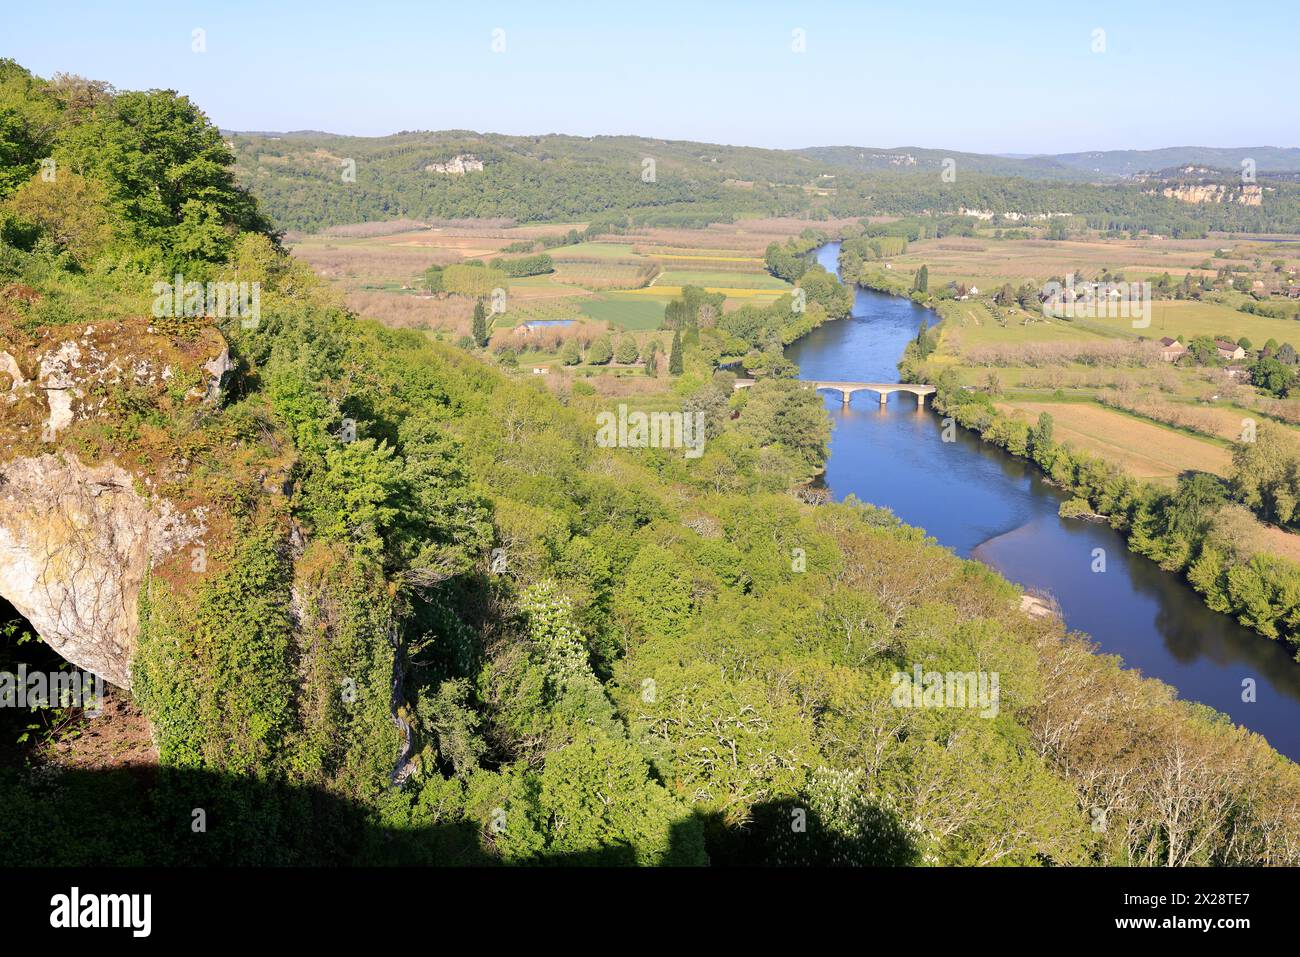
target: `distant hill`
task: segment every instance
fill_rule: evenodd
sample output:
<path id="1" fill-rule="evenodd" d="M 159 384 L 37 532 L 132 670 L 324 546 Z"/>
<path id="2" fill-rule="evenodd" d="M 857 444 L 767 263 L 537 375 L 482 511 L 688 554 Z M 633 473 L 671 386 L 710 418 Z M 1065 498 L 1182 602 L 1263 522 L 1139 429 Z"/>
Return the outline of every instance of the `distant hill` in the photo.
<path id="1" fill-rule="evenodd" d="M 945 159 L 955 159 L 958 171 L 986 173 L 990 175 L 1063 180 L 1092 180 L 1127 177 L 1186 166 L 1211 167 L 1240 171 L 1242 159 L 1254 159 L 1258 173 L 1300 171 L 1300 148 L 1283 148 L 1266 146 L 1229 148 L 1197 147 L 1174 147 L 1155 150 L 1120 150 L 1038 155 L 965 153 L 957 151 L 908 147 L 885 149 L 849 146 L 807 148 L 799 151 L 802 155 L 847 169 L 928 172 L 940 170 Z"/>
<path id="2" fill-rule="evenodd" d="M 1242 159 L 1253 158 L 1258 172 L 1287 172 L 1300 170 L 1300 148 L 1283 148 L 1267 146 L 1221 148 L 1189 146 L 1164 148 L 1155 150 L 1119 150 L 1058 154 L 1046 158 L 1057 164 L 1089 173 L 1126 177 L 1140 173 L 1190 165 L 1240 170 Z"/>
<path id="3" fill-rule="evenodd" d="M 697 227 L 747 216 L 954 215 L 963 210 L 1010 214 L 1013 221 L 1066 213 L 1087 217 L 1096 229 L 1141 227 L 1176 236 L 1206 231 L 1295 230 L 1300 219 L 1295 188 L 1276 171 L 1300 170 L 1300 150 L 1275 148 L 1221 149 L 1192 147 L 1150 151 L 1109 151 L 1048 156 L 1006 156 L 914 147 L 885 148 L 842 146 L 781 150 L 633 136 L 510 135 L 448 130 L 406 131 L 383 137 L 357 137 L 311 131 L 242 133 L 225 131 L 236 153 L 238 175 L 282 228 L 308 231 L 361 222 L 474 218 L 510 219 L 519 222 L 590 222 L 607 231 L 632 226 Z M 1272 177 L 1286 189 L 1255 210 L 1192 208 L 1170 196 L 1157 196 L 1138 174 L 1184 167 L 1237 171 L 1243 155 L 1255 159 L 1260 177 Z M 955 180 L 940 177 L 947 160 L 955 162 Z"/>
<path id="4" fill-rule="evenodd" d="M 344 138 L 340 135 L 322 131 L 308 130 L 282 132 L 278 131 L 238 131 L 222 129 L 219 131 L 223 137 L 241 136 L 246 137 L 263 137 L 275 139 L 292 139 L 313 138 L 317 139 L 332 138 Z"/>
<path id="5" fill-rule="evenodd" d="M 1058 163 L 1053 158 L 1041 156 L 1018 157 L 913 147 L 900 147 L 889 149 L 849 146 L 807 148 L 797 151 L 803 156 L 835 166 L 862 171 L 891 170 L 906 172 L 933 172 L 942 170 L 944 162 L 950 159 L 954 161 L 958 172 L 975 172 L 999 176 L 1020 176 L 1037 179 L 1084 180 L 1088 178 L 1088 171 Z"/>
<path id="6" fill-rule="evenodd" d="M 306 229 L 396 217 L 506 217 L 522 221 L 592 219 L 613 211 L 639 210 L 639 221 L 680 226 L 702 225 L 748 212 L 764 215 L 807 209 L 809 186 L 834 179 L 836 168 L 795 152 L 630 136 L 581 137 L 558 134 L 515 136 L 455 130 L 404 133 L 372 138 L 309 133 L 226 133 L 235 148 L 239 176 L 260 198 L 284 228 Z"/>

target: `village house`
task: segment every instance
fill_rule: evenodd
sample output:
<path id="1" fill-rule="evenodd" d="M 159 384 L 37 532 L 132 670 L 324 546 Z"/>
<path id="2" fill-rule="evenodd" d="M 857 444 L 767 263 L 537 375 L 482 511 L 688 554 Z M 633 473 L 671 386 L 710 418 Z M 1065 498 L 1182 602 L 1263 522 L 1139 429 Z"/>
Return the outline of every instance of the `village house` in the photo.
<path id="1" fill-rule="evenodd" d="M 1245 358 L 1246 353 L 1244 348 L 1230 340 L 1220 339 L 1215 339 L 1215 345 L 1219 358 L 1229 361 L 1238 360 Z"/>
<path id="2" fill-rule="evenodd" d="M 1160 340 L 1160 358 L 1166 362 L 1173 362 L 1179 359 L 1189 351 L 1178 339 L 1166 337 Z"/>

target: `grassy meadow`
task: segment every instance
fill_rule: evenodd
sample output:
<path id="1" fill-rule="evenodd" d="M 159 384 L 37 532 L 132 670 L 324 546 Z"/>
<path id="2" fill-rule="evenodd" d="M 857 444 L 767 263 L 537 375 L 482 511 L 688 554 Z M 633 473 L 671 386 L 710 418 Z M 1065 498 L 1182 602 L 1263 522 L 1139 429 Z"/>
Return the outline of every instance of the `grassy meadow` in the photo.
<path id="1" fill-rule="evenodd" d="M 559 348 L 548 351 L 511 334 L 529 321 L 574 320 L 574 333 L 586 341 L 603 332 L 646 338 L 662 324 L 665 306 L 689 284 L 726 295 L 725 309 L 771 302 L 794 287 L 766 272 L 762 255 L 768 243 L 796 234 L 811 223 L 796 219 L 749 220 L 697 230 L 645 228 L 621 236 L 546 248 L 554 263 L 554 272 L 509 280 L 505 312 L 494 317 L 491 330 L 493 348 L 521 346 L 528 354 L 521 362 L 559 372 Z M 323 234 L 293 237 L 292 251 L 338 287 L 355 312 L 391 326 L 422 329 L 439 338 L 454 340 L 471 332 L 473 301 L 459 296 L 431 296 L 424 291 L 423 272 L 431 266 L 491 260 L 516 243 L 585 230 L 586 223 L 518 227 L 497 221 L 465 222 L 431 228 L 410 224 L 392 233 L 363 227 L 335 229 Z"/>
<path id="2" fill-rule="evenodd" d="M 1022 414 L 1033 422 L 1044 411 L 1053 417 L 1055 434 L 1058 439 L 1114 462 L 1136 477 L 1172 486 L 1180 474 L 1191 469 L 1227 477 L 1231 468 L 1231 451 L 1224 443 L 1188 434 L 1165 425 L 1144 421 L 1123 412 L 1084 402 L 1015 401 L 998 405 L 1005 411 Z"/>

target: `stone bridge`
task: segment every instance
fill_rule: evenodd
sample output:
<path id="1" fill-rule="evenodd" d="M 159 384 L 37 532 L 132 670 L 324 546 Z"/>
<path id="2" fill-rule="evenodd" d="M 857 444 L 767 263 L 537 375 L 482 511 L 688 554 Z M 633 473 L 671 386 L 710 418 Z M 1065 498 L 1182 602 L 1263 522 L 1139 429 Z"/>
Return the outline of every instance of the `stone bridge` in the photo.
<path id="1" fill-rule="evenodd" d="M 924 408 L 925 397 L 936 392 L 936 386 L 925 384 L 802 380 L 803 386 L 817 390 L 834 390 L 840 393 L 844 404 L 848 404 L 853 393 L 863 391 L 876 392 L 879 396 L 879 402 L 882 406 L 886 404 L 888 395 L 895 392 L 908 392 L 916 396 L 918 411 Z M 750 379 L 738 379 L 734 386 L 737 390 L 753 386 L 756 380 Z"/>

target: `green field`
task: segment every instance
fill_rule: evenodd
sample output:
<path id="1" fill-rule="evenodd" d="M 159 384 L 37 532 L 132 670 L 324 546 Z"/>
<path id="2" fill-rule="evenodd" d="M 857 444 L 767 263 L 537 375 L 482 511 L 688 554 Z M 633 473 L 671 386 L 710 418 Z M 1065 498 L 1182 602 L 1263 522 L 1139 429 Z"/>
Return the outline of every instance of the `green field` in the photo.
<path id="1" fill-rule="evenodd" d="M 629 299 L 607 297 L 584 301 L 580 312 L 600 322 L 611 322 L 620 327 L 631 331 L 654 330 L 662 324 L 665 303 L 651 298 Z"/>
<path id="2" fill-rule="evenodd" d="M 1250 339 L 1255 347 L 1261 346 L 1270 338 L 1276 338 L 1280 342 L 1300 343 L 1300 323 L 1290 320 L 1269 318 L 1248 314 L 1226 305 L 1211 302 L 1173 301 L 1153 303 L 1151 326 L 1141 333 L 1153 338 L 1176 335 L 1189 337 L 1221 334 L 1231 336 L 1234 340 L 1244 336 Z"/>
<path id="3" fill-rule="evenodd" d="M 632 257 L 634 253 L 634 247 L 630 244 L 623 244 L 599 242 L 584 242 L 579 244 L 557 247 L 545 251 L 556 260 L 577 258 L 582 259 L 620 259 Z"/>
<path id="4" fill-rule="evenodd" d="M 1222 303 L 1172 300 L 1153 302 L 1150 325 L 1135 329 L 1130 318 L 1045 319 L 1038 313 L 1033 313 L 1034 320 L 1028 326 L 1021 324 L 1022 312 L 1007 309 L 1008 323 L 1000 326 L 983 304 L 975 301 L 943 304 L 944 313 L 953 311 L 961 327 L 960 336 L 963 346 L 1099 338 L 1156 339 L 1166 336 L 1180 336 L 1184 342 L 1193 337 L 1224 335 L 1236 340 L 1245 335 L 1257 348 L 1273 337 L 1280 342 L 1300 343 L 1300 324 L 1290 320 L 1268 318 L 1245 313 Z"/>
<path id="5" fill-rule="evenodd" d="M 727 288 L 767 289 L 777 291 L 785 291 L 792 288 L 791 284 L 760 271 L 703 271 L 669 270 L 662 273 L 656 281 L 656 285 L 677 286 L 693 285 L 702 287 Z"/>

